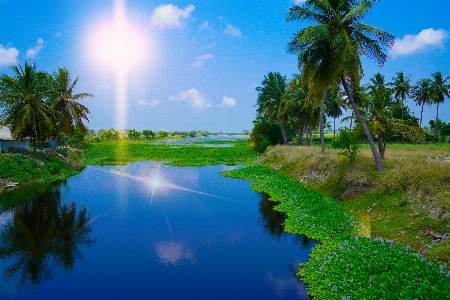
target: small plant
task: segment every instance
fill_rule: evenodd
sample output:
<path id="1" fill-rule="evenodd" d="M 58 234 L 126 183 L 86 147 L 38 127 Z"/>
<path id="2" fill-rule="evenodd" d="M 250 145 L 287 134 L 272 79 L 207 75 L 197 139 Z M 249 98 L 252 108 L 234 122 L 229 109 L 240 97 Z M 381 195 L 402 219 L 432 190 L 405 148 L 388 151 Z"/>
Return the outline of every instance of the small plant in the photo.
<path id="1" fill-rule="evenodd" d="M 342 150 L 338 154 L 345 156 L 347 160 L 348 164 L 350 168 L 355 164 L 356 160 L 359 150 L 360 146 L 358 142 L 358 136 L 352 131 L 348 128 L 339 128 L 339 135 L 337 139 L 332 142 L 332 148 Z"/>

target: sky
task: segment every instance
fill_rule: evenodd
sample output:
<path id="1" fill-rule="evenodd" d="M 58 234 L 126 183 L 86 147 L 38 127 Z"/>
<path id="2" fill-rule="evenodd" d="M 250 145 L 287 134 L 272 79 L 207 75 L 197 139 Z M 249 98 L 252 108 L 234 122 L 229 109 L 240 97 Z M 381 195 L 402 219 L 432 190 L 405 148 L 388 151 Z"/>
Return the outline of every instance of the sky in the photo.
<path id="1" fill-rule="evenodd" d="M 311 24 L 285 21 L 290 6 L 294 4 L 302 5 L 302 0 L 263 0 L 245 1 L 227 0 L 217 1 L 197 0 L 165 2 L 149 0 L 47 0 L 43 1 L 23 0 L 0 0 L 0 74 L 12 75 L 11 66 L 26 62 L 35 64 L 37 69 L 53 73 L 60 67 L 67 67 L 73 79 L 79 77 L 75 93 L 89 92 L 95 97 L 82 100 L 92 114 L 88 127 L 92 129 L 127 128 L 174 131 L 205 130 L 216 132 L 239 132 L 252 129 L 256 112 L 257 88 L 268 72 L 278 72 L 290 79 L 298 73 L 296 56 L 286 52 L 286 46 L 296 31 Z M 411 77 L 413 85 L 421 78 L 431 78 L 432 73 L 439 71 L 450 77 L 450 0 L 384 0 L 376 2 L 364 22 L 394 34 L 397 38 L 394 47 L 387 51 L 389 57 L 382 69 L 372 60 L 363 59 L 364 74 L 363 83 L 368 81 L 375 73 L 381 72 L 389 82 L 396 73 L 402 71 Z M 440 108 L 439 115 L 443 121 L 450 122 L 450 98 Z M 436 110 L 434 106 L 425 108 L 424 124 L 435 117 Z M 421 111 L 411 99 L 408 103 L 417 118 Z"/>

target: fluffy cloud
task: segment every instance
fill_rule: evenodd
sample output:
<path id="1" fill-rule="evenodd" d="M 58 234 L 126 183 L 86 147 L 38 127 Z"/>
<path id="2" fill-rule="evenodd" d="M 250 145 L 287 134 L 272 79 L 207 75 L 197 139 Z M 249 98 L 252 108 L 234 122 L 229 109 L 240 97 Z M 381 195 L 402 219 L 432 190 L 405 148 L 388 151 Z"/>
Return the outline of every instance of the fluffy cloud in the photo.
<path id="1" fill-rule="evenodd" d="M 6 48 L 2 45 L 0 45 L 0 67 L 9 66 L 11 66 L 17 64 L 17 58 L 19 54 L 19 50 L 16 50 L 18 49 L 12 47 L 8 48 Z"/>
<path id="2" fill-rule="evenodd" d="M 214 58 L 213 54 L 205 54 L 197 57 L 195 62 L 191 66 L 196 68 L 204 65 L 204 62 L 209 60 L 213 60 Z"/>
<path id="3" fill-rule="evenodd" d="M 232 107 L 236 106 L 236 100 L 233 98 L 226 96 L 224 96 L 220 105 L 218 106 L 223 107 Z"/>
<path id="4" fill-rule="evenodd" d="M 300 5 L 306 2 L 306 0 L 294 0 L 294 4 L 296 5 Z"/>
<path id="5" fill-rule="evenodd" d="M 448 36 L 448 32 L 442 29 L 435 30 L 432 28 L 422 30 L 419 34 L 415 35 L 411 35 L 407 34 L 403 38 L 396 40 L 394 45 L 390 52 L 393 56 L 400 55 L 405 55 L 410 54 L 419 50 L 431 47 L 443 47 L 443 42 Z"/>
<path id="6" fill-rule="evenodd" d="M 183 26 L 182 20 L 190 17 L 195 8 L 193 5 L 189 5 L 185 8 L 181 9 L 176 6 L 172 4 L 165 5 L 161 5 L 155 9 L 153 13 L 150 18 L 151 25 L 161 28 L 161 29 L 166 28 L 178 28 Z"/>
<path id="7" fill-rule="evenodd" d="M 149 101 L 144 99 L 142 101 L 141 99 L 138 103 L 139 106 L 148 106 L 153 107 L 158 105 L 161 104 L 161 101 L 156 99 L 153 99 Z"/>
<path id="8" fill-rule="evenodd" d="M 228 35 L 237 37 L 241 37 L 242 35 L 240 29 L 236 27 L 234 27 L 230 24 L 227 24 L 227 26 L 225 30 L 224 31 L 225 34 Z"/>
<path id="9" fill-rule="evenodd" d="M 26 56 L 26 58 L 29 58 L 34 59 L 43 47 L 44 46 L 44 42 L 42 38 L 39 38 L 34 48 L 28 50 Z"/>
<path id="10" fill-rule="evenodd" d="M 202 95 L 201 95 L 197 89 L 193 88 L 190 89 L 179 93 L 175 95 L 169 97 L 169 100 L 176 101 L 186 101 L 190 102 L 191 106 L 195 108 L 199 108 L 208 107 L 208 105 L 206 101 Z"/>

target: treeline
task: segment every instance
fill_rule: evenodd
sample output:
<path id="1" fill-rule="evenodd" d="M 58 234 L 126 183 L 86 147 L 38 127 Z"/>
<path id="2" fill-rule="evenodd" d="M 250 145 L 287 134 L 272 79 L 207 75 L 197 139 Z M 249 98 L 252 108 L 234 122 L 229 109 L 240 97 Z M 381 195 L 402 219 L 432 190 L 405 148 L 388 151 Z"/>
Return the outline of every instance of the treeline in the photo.
<path id="1" fill-rule="evenodd" d="M 305 135 L 311 140 L 313 131 L 319 129 L 322 150 L 325 154 L 325 143 L 324 132 L 326 115 L 334 119 L 342 116 L 342 110 L 351 109 L 352 113 L 349 119 L 355 132 L 363 134 L 370 145 L 378 170 L 384 170 L 383 159 L 387 139 L 393 136 L 398 136 L 404 141 L 424 141 L 425 135 L 422 125 L 422 115 L 418 122 L 405 104 L 407 96 L 413 99 L 422 107 L 436 103 L 436 117 L 433 141 L 437 140 L 439 123 L 438 114 L 440 105 L 450 94 L 449 77 L 444 76 L 439 72 L 434 73 L 431 78 L 422 80 L 411 86 L 411 80 L 402 72 L 398 72 L 391 83 L 386 82 L 385 77 L 379 73 L 374 75 L 366 85 L 360 85 L 363 75 L 362 56 L 372 58 L 381 68 L 387 59 L 386 49 L 392 48 L 396 38 L 391 34 L 373 26 L 362 23 L 372 7 L 375 1 L 333 1 L 329 2 L 315 1 L 308 1 L 301 5 L 294 5 L 290 7 L 286 20 L 306 22 L 311 25 L 296 32 L 286 47 L 288 52 L 297 55 L 300 74 L 287 81 L 286 77 L 276 72 L 267 73 L 258 89 L 257 116 L 252 134 L 251 144 L 260 149 L 281 139 L 282 143 L 288 144 L 289 130 L 297 131 L 299 143 L 303 144 Z M 278 126 L 281 137 L 274 137 L 273 124 Z M 378 140 L 378 151 L 373 139 Z"/>
<path id="2" fill-rule="evenodd" d="M 35 65 L 26 63 L 23 66 L 19 65 L 12 67 L 13 77 L 5 74 L 0 76 L 0 107 L 3 111 L 0 115 L 0 126 L 7 126 L 10 130 L 13 138 L 19 140 L 31 140 L 33 145 L 33 153 L 35 153 L 37 146 L 49 140 L 53 140 L 52 147 L 47 153 L 47 157 L 52 154 L 60 138 L 80 140 L 79 134 L 83 135 L 88 131 L 83 121 L 89 121 L 88 117 L 90 113 L 87 107 L 78 102 L 85 97 L 94 97 L 88 93 L 74 93 L 78 78 L 72 79 L 67 69 L 61 67 L 52 74 L 42 71 L 37 71 Z"/>
<path id="3" fill-rule="evenodd" d="M 112 128 L 105 130 L 106 129 L 101 129 L 97 131 L 90 129 L 87 134 L 85 141 L 89 143 L 90 142 L 116 141 L 129 140 L 153 140 L 164 139 L 193 138 L 200 137 L 221 136 L 225 136 L 248 135 L 250 131 L 245 130 L 241 133 L 210 132 L 205 130 L 177 131 L 169 132 L 162 129 L 158 130 L 149 130 L 149 129 L 141 131 L 135 129 L 131 129 L 119 130 Z"/>

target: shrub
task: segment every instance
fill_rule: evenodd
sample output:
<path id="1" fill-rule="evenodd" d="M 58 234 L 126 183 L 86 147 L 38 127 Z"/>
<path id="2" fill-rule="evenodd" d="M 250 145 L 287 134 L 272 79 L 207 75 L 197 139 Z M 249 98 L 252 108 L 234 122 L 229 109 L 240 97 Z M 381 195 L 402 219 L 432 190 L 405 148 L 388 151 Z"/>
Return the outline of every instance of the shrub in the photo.
<path id="1" fill-rule="evenodd" d="M 252 131 L 250 135 L 249 144 L 252 149 L 258 152 L 262 153 L 268 146 L 272 145 L 281 144 L 282 142 L 282 136 L 279 127 L 277 123 L 272 121 L 268 121 L 262 118 L 257 118 L 254 122 L 254 126 Z"/>
<path id="2" fill-rule="evenodd" d="M 359 151 L 360 146 L 358 142 L 359 139 L 357 135 L 353 133 L 350 129 L 345 127 L 339 129 L 339 135 L 337 139 L 332 142 L 332 148 L 342 150 L 338 154 L 345 156 L 347 160 L 348 164 L 350 168 L 355 164 L 357 156 Z"/>

